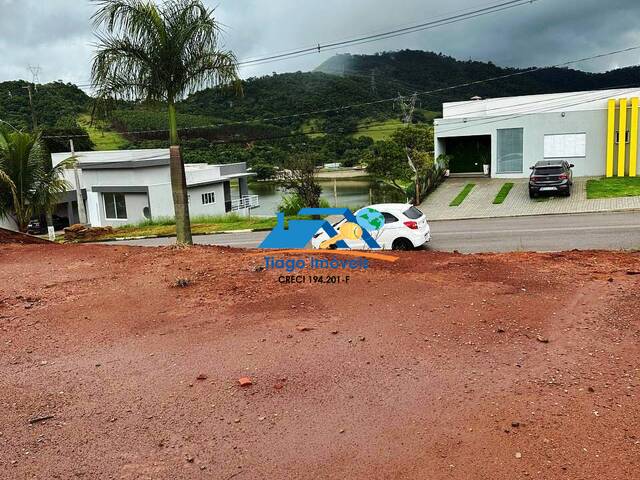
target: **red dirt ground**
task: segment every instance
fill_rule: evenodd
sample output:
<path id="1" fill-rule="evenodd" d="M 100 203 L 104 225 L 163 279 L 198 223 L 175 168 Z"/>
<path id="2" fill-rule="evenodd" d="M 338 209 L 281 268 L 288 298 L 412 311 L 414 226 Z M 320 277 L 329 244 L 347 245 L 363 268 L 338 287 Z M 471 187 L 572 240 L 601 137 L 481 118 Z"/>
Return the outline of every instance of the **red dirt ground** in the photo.
<path id="1" fill-rule="evenodd" d="M 1 228 L 0 229 L 0 244 L 49 244 L 50 242 L 41 238 Z"/>
<path id="2" fill-rule="evenodd" d="M 2 348 L 0 358 L 0 479 L 89 479 L 490 479 L 632 479 L 640 477 L 640 280 L 640 253 L 578 252 L 555 254 L 464 255 L 408 251 L 395 265 L 374 261 L 370 270 L 352 273 L 349 285 L 280 285 L 275 272 L 259 270 L 263 259 L 238 251 L 212 247 L 141 249 L 118 246 L 0 246 L 0 320 Z M 251 377 L 252 386 L 239 387 L 240 377 Z M 48 414 L 54 418 L 29 423 Z M 179 278 L 189 285 L 176 287 Z"/>

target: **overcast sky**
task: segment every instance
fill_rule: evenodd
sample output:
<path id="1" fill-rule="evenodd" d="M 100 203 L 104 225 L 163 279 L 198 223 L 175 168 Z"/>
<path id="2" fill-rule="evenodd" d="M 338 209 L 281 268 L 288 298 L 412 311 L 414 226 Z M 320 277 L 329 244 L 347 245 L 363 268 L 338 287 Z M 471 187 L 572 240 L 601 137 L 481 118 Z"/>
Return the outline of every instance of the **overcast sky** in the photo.
<path id="1" fill-rule="evenodd" d="M 640 44 L 640 0 L 539 0 L 532 4 L 478 18 L 388 40 L 243 69 L 243 77 L 264 75 L 273 72 L 301 71 L 311 70 L 335 53 L 369 53 L 407 48 L 441 52 L 460 59 L 490 60 L 501 66 L 536 66 L 553 64 Z M 422 22 L 466 9 L 498 3 L 496 0 L 204 0 L 210 7 L 217 6 L 216 15 L 225 26 L 224 43 L 241 59 L 258 57 L 286 50 L 329 42 Z M 39 65 L 41 83 L 59 79 L 78 84 L 89 84 L 93 36 L 89 19 L 95 7 L 87 0 L 0 0 L 0 81 L 22 78 L 32 79 L 27 65 Z M 602 71 L 640 63 L 640 50 L 576 65 L 583 70 Z"/>

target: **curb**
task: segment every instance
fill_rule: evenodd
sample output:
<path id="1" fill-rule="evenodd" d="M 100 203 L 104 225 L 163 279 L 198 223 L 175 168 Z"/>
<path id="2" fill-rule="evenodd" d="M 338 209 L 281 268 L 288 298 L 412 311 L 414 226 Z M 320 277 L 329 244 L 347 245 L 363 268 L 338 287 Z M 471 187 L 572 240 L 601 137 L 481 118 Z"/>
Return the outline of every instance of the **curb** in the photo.
<path id="1" fill-rule="evenodd" d="M 80 244 L 95 243 L 116 242 L 123 241 L 140 240 L 162 238 L 175 238 L 176 234 L 162 234 L 160 235 L 137 236 L 125 237 L 119 237 L 107 239 L 93 239 L 84 241 L 68 242 L 59 242 L 62 243 L 73 243 Z M 255 229 L 231 230 L 219 231 L 215 231 L 192 234 L 194 236 L 228 234 L 230 234 L 260 232 L 267 232 L 273 230 L 270 228 L 259 228 Z"/>
<path id="2" fill-rule="evenodd" d="M 590 211 L 570 212 L 554 212 L 539 214 L 541 213 L 503 215 L 497 216 L 474 216 L 454 218 L 438 219 L 429 219 L 427 215 L 427 220 L 430 224 L 437 222 L 446 222 L 464 220 L 476 220 L 491 219 L 510 218 L 533 217 L 555 216 L 566 215 L 591 215 L 596 214 L 619 213 L 631 213 L 640 212 L 640 208 L 624 208 L 622 209 L 617 209 L 600 211 L 594 210 Z"/>

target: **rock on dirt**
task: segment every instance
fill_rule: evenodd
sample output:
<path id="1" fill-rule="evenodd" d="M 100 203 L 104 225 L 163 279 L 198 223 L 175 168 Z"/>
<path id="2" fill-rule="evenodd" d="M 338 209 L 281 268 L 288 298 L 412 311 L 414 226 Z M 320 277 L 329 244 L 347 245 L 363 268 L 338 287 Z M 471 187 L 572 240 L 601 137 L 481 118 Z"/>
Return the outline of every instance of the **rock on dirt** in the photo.
<path id="1" fill-rule="evenodd" d="M 250 377 L 242 377 L 240 378 L 239 378 L 238 382 L 241 387 L 247 387 L 252 385 L 253 383 Z"/>

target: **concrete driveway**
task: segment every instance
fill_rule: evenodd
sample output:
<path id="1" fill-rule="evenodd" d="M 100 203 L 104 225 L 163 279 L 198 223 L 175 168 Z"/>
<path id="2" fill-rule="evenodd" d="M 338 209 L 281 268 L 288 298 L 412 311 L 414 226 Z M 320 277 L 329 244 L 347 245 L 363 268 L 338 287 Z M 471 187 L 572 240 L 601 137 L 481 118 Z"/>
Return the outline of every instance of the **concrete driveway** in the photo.
<path id="1" fill-rule="evenodd" d="M 631 210 L 640 210 L 640 197 L 633 197 L 602 199 L 587 199 L 586 184 L 588 178 L 574 178 L 574 187 L 571 197 L 543 197 L 536 199 L 530 199 L 528 193 L 528 179 L 448 178 L 443 184 L 430 194 L 420 207 L 430 220 L 444 220 L 557 214 L 592 213 Z M 477 184 L 461 205 L 454 207 L 448 206 L 468 182 Z M 503 184 L 512 181 L 514 186 L 502 205 L 496 205 L 492 203 Z"/>

